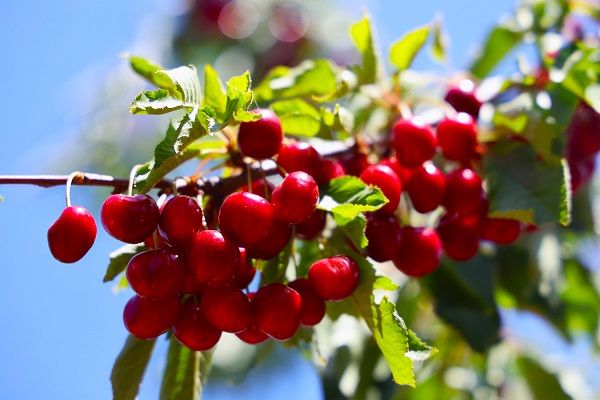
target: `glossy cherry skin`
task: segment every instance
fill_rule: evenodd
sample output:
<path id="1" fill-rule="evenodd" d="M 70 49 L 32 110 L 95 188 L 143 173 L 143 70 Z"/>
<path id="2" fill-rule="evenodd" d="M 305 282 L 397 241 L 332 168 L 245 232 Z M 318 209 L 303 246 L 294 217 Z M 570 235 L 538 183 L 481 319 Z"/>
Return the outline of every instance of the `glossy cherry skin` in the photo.
<path id="1" fill-rule="evenodd" d="M 243 291 L 233 285 L 229 285 L 225 287 L 216 289 L 208 289 L 203 293 L 201 303 L 201 308 L 205 317 L 210 324 L 219 329 L 225 332 L 234 333 L 240 332 L 248 328 L 252 322 L 252 309 L 250 300 Z"/>
<path id="2" fill-rule="evenodd" d="M 403 187 L 407 185 L 415 169 L 406 167 L 399 163 L 396 157 L 392 157 L 390 158 L 385 158 L 380 161 L 379 165 L 384 165 L 389 167 L 395 172 Z"/>
<path id="3" fill-rule="evenodd" d="M 420 213 L 427 213 L 436 209 L 442 202 L 446 188 L 446 179 L 442 172 L 432 163 L 426 163 L 421 166 L 416 168 L 410 180 L 406 186 L 406 190 L 411 200 L 414 209 Z"/>
<path id="4" fill-rule="evenodd" d="M 402 185 L 397 176 L 390 167 L 379 165 L 375 165 L 369 167 L 362 172 L 360 178 L 364 183 L 378 187 L 383 193 L 388 200 L 388 202 L 381 208 L 377 212 L 381 214 L 393 214 L 399 205 L 402 189 Z"/>
<path id="5" fill-rule="evenodd" d="M 196 295 L 200 294 L 207 288 L 206 284 L 198 280 L 194 274 L 187 268 L 179 292 L 182 294 L 196 294 Z"/>
<path id="6" fill-rule="evenodd" d="M 469 169 L 460 169 L 449 173 L 446 177 L 446 188 L 444 197 L 442 204 L 446 209 L 448 214 L 459 214 L 463 216 L 473 215 L 480 212 L 484 196 L 483 191 L 481 178 L 473 171 Z"/>
<path id="7" fill-rule="evenodd" d="M 140 243 L 152 235 L 158 224 L 159 216 L 159 209 L 154 199 L 146 194 L 139 194 L 132 196 L 121 194 L 115 194 L 108 197 L 103 204 L 101 210 L 101 221 L 104 228 L 111 236 L 123 242 L 133 244 Z"/>
<path id="8" fill-rule="evenodd" d="M 166 202 L 162 208 L 159 219 L 158 230 L 163 239 L 172 246 L 178 248 L 185 248 L 199 231 L 203 230 L 203 214 L 200 206 L 196 200 L 191 197 L 183 195 L 179 195 L 171 198 Z"/>
<path id="9" fill-rule="evenodd" d="M 392 143 L 391 144 L 395 151 L 398 161 L 404 166 L 410 168 L 415 168 L 429 160 L 434 156 L 437 144 L 432 128 L 418 117 L 414 117 L 411 119 L 402 119 L 396 122 L 393 127 Z"/>
<path id="10" fill-rule="evenodd" d="M 212 288 L 223 287 L 231 282 L 239 266 L 240 258 L 240 254 L 238 246 L 219 232 L 214 230 L 206 230 L 198 233 L 192 241 L 186 253 L 186 258 L 189 270 L 194 274 L 199 281 Z"/>
<path id="11" fill-rule="evenodd" d="M 136 254 L 129 262 L 126 269 L 126 276 L 130 286 L 136 294 L 142 297 L 152 299 L 163 299 L 175 296 L 179 291 L 182 285 L 186 272 L 186 265 L 184 261 L 173 248 L 171 248 L 151 250 Z"/>
<path id="12" fill-rule="evenodd" d="M 273 215 L 280 221 L 289 224 L 297 224 L 309 218 L 315 210 L 319 199 L 319 191 L 316 181 L 308 174 L 301 171 L 297 171 L 289 174 L 274 190 L 271 197 L 271 202 L 273 209 Z"/>
<path id="13" fill-rule="evenodd" d="M 443 155 L 446 159 L 458 161 L 464 163 L 468 163 L 475 153 L 477 144 L 477 128 L 473 119 L 469 114 L 461 112 L 454 117 L 447 117 L 440 122 L 437 127 L 437 141 Z"/>
<path id="14" fill-rule="evenodd" d="M 359 268 L 357 263 L 350 257 L 342 255 L 335 256 L 319 260 L 312 264 L 309 269 L 308 276 L 308 280 L 312 288 L 323 300 L 330 301 L 339 301 L 351 295 L 357 287 L 359 279 Z"/>
<path id="15" fill-rule="evenodd" d="M 441 220 L 436 230 L 441 241 L 444 250 L 447 256 L 452 259 L 458 261 L 465 261 L 470 259 L 478 253 L 479 249 L 480 217 L 478 216 L 462 217 L 455 215 L 451 217 L 445 215 Z"/>
<path id="16" fill-rule="evenodd" d="M 298 171 L 303 171 L 310 175 L 320 184 L 324 183 L 323 173 L 322 158 L 320 154 L 310 145 L 304 142 L 297 142 L 282 147 L 277 158 L 277 164 L 288 174 Z"/>
<path id="17" fill-rule="evenodd" d="M 246 192 L 235 192 L 228 196 L 223 203 L 219 211 L 218 221 L 221 232 L 240 247 L 249 247 L 254 245 L 267 236 L 273 217 L 273 209 L 270 203 L 262 197 Z"/>
<path id="18" fill-rule="evenodd" d="M 500 244 L 510 244 L 517 240 L 521 232 L 521 224 L 518 220 L 495 218 L 486 218 L 483 222 L 481 237 L 482 239 L 494 242 Z"/>
<path id="19" fill-rule="evenodd" d="M 365 231 L 365 235 L 368 240 L 368 244 L 366 248 L 366 254 L 374 260 L 380 262 L 388 261 L 393 259 L 397 253 L 400 242 L 401 228 L 395 216 L 391 215 L 372 214 L 368 216 Z"/>
<path id="20" fill-rule="evenodd" d="M 174 335 L 180 343 L 194 351 L 202 351 L 209 350 L 217 344 L 222 334 L 221 330 L 217 329 L 207 321 L 202 312 L 200 305 L 195 303 L 194 299 L 190 297 L 184 302 L 179 316 L 173 326 L 173 331 Z"/>
<path id="21" fill-rule="evenodd" d="M 250 327 L 243 331 L 235 334 L 239 339 L 246 343 L 251 344 L 256 344 L 261 343 L 271 338 L 265 333 L 257 326 L 253 323 Z"/>
<path id="22" fill-rule="evenodd" d="M 277 256 L 287 245 L 292 237 L 293 229 L 291 225 L 280 221 L 278 219 L 274 218 L 267 237 L 262 240 L 255 245 L 246 249 L 247 255 L 252 258 L 262 260 L 269 260 Z"/>
<path id="23" fill-rule="evenodd" d="M 180 311 L 181 306 L 180 297 L 176 296 L 160 300 L 145 299 L 135 294 L 124 307 L 123 318 L 126 329 L 134 336 L 141 339 L 152 339 L 157 337 L 164 333 L 171 328 L 177 319 Z"/>
<path id="24" fill-rule="evenodd" d="M 260 288 L 256 293 L 252 301 L 254 312 L 254 319 L 256 326 L 272 338 L 283 341 L 291 338 L 298 330 L 301 323 L 303 306 L 300 294 L 293 289 L 280 283 L 270 283 Z"/>
<path id="25" fill-rule="evenodd" d="M 252 182 L 250 191 L 247 184 L 242 186 L 241 191 L 246 192 L 250 192 L 254 194 L 262 197 L 269 200 L 272 193 L 275 187 L 273 183 L 261 178 Z"/>
<path id="26" fill-rule="evenodd" d="M 578 191 L 581 187 L 587 184 L 591 179 L 595 171 L 596 165 L 596 157 L 592 156 L 585 159 L 575 159 L 575 160 L 568 158 L 567 159 L 571 176 L 571 188 L 574 193 Z"/>
<path id="27" fill-rule="evenodd" d="M 296 237 L 305 240 L 311 240 L 315 238 L 322 233 L 325 228 L 327 221 L 327 212 L 323 210 L 316 209 L 310 217 L 304 221 L 295 225 L 296 230 L 295 233 Z"/>
<path id="28" fill-rule="evenodd" d="M 414 277 L 419 277 L 431 273 L 438 267 L 442 253 L 442 243 L 436 231 L 430 228 L 406 226 L 402 228 L 400 246 L 396 257 L 393 262 L 397 269 L 409 276 Z"/>
<path id="29" fill-rule="evenodd" d="M 303 314 L 301 324 L 305 326 L 313 326 L 321 322 L 325 315 L 326 309 L 325 301 L 314 292 L 307 278 L 299 278 L 287 284 L 289 287 L 297 291 L 300 295 L 302 299 L 303 309 Z"/>
<path id="30" fill-rule="evenodd" d="M 59 217 L 48 230 L 47 238 L 50 251 L 54 258 L 63 263 L 73 263 L 81 259 L 90 250 L 94 243 L 97 233 L 97 228 L 94 218 L 88 210 L 80 206 L 69 206 L 64 209 Z"/>
<path id="31" fill-rule="evenodd" d="M 464 112 L 470 115 L 475 121 L 478 117 L 479 111 L 481 107 L 481 103 L 477 98 L 475 94 L 475 84 L 470 80 L 464 79 L 456 86 L 450 87 L 445 96 L 445 101 L 452 105 L 455 110 L 459 112 Z"/>
<path id="32" fill-rule="evenodd" d="M 254 158 L 260 160 L 270 158 L 278 154 L 282 144 L 283 136 L 281 122 L 278 116 L 272 111 L 268 109 L 258 109 L 250 111 L 253 113 L 260 113 L 262 116 L 258 121 L 242 122 L 238 132 L 238 145 L 240 150 L 245 156 Z"/>
<path id="33" fill-rule="evenodd" d="M 248 259 L 246 249 L 240 247 L 240 261 L 238 269 L 235 274 L 233 280 L 233 284 L 239 288 L 242 289 L 246 288 L 253 280 L 257 270 Z"/>
<path id="34" fill-rule="evenodd" d="M 358 152 L 354 152 L 349 154 L 344 155 L 339 158 L 339 161 L 347 175 L 360 176 L 364 170 L 372 164 L 368 160 L 367 155 L 363 153 Z"/>
<path id="35" fill-rule="evenodd" d="M 336 160 L 331 159 L 323 158 L 321 163 L 322 167 L 322 172 L 316 180 L 318 184 L 327 184 L 330 180 L 346 175 L 346 172 L 344 168 L 341 163 Z"/>

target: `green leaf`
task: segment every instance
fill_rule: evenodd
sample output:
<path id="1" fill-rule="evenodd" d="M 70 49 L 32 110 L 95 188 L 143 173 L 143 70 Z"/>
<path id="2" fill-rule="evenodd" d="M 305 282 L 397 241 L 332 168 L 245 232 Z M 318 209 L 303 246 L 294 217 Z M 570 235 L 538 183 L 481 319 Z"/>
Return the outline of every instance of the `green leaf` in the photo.
<path id="1" fill-rule="evenodd" d="M 331 61 L 320 59 L 315 60 L 307 60 L 303 62 L 296 67 L 292 68 L 281 66 L 274 68 L 254 90 L 255 99 L 259 102 L 270 102 L 276 100 L 297 97 L 312 97 L 327 96 L 335 92 L 338 86 L 337 81 L 337 67 Z"/>
<path id="2" fill-rule="evenodd" d="M 522 357 L 517 358 L 517 364 L 519 369 L 526 380 L 535 399 L 546 399 L 567 400 L 572 398 L 564 392 L 556 376 L 549 373 L 539 366 L 538 363 L 530 358 Z"/>
<path id="3" fill-rule="evenodd" d="M 368 244 L 368 240 L 365 235 L 366 223 L 366 219 L 363 215 L 359 215 L 354 218 L 347 218 L 338 213 L 333 213 L 334 220 L 339 228 L 343 231 L 346 236 L 352 243 L 355 247 L 361 250 L 364 250 Z"/>
<path id="4" fill-rule="evenodd" d="M 290 99 L 276 102 L 271 104 L 271 108 L 280 118 L 283 132 L 291 135 L 312 137 L 318 134 L 321 128 L 321 122 L 319 110 L 307 102 L 301 99 Z"/>
<path id="5" fill-rule="evenodd" d="M 362 20 L 351 26 L 350 33 L 356 47 L 362 56 L 362 66 L 357 70 L 360 84 L 369 84 L 378 82 L 382 74 L 381 68 L 374 38 L 374 33 L 372 29 L 372 25 L 370 19 L 367 15 L 364 15 Z"/>
<path id="6" fill-rule="evenodd" d="M 436 19 L 432 25 L 433 31 L 433 43 L 431 49 L 431 54 L 434 59 L 439 62 L 444 63 L 447 61 L 447 38 L 442 29 L 442 25 L 440 19 Z"/>
<path id="7" fill-rule="evenodd" d="M 250 73 L 248 71 L 242 75 L 231 78 L 227 83 L 227 97 L 225 109 L 225 113 L 223 119 L 226 123 L 236 115 L 239 111 L 246 111 L 253 100 L 253 93 L 251 89 L 251 80 Z"/>
<path id="8" fill-rule="evenodd" d="M 589 104 L 598 112 L 600 112 L 600 89 L 598 84 L 600 81 L 600 51 L 596 48 L 587 48 L 581 49 L 577 48 L 566 60 L 561 71 L 565 76 L 561 84 L 579 98 L 583 99 Z"/>
<path id="9" fill-rule="evenodd" d="M 575 332 L 583 330 L 593 335 L 598 330 L 600 315 L 600 295 L 595 287 L 592 273 L 574 260 L 569 260 L 563 266 L 564 276 L 566 283 L 561 294 L 561 298 L 565 305 L 565 315 L 569 329 Z"/>
<path id="10" fill-rule="evenodd" d="M 147 249 L 145 245 L 141 244 L 125 244 L 125 245 L 113 252 L 109 256 L 110 260 L 109 265 L 106 272 L 104 277 L 103 282 L 107 282 L 112 281 L 115 277 L 126 269 L 127 265 L 132 257 L 141 252 Z"/>
<path id="11" fill-rule="evenodd" d="M 408 350 L 406 354 L 410 358 L 414 361 L 421 361 L 426 359 L 437 352 L 437 349 L 424 343 L 411 329 L 407 329 L 408 341 Z"/>
<path id="12" fill-rule="evenodd" d="M 188 107 L 200 106 L 201 102 L 201 90 L 198 76 L 196 68 L 192 65 L 188 66 L 183 66 L 168 70 L 160 70 L 154 73 L 157 75 L 162 76 L 171 80 L 176 91 L 173 95 L 181 100 L 182 100 L 185 106 Z"/>
<path id="13" fill-rule="evenodd" d="M 568 225 L 570 218 L 570 194 L 566 187 L 564 165 L 548 165 L 538 160 L 531 146 L 517 142 L 501 142 L 496 145 L 485 159 L 484 164 L 488 181 L 488 197 L 490 201 L 490 216 L 498 218 L 510 218 L 537 225 L 557 221 L 564 225 Z"/>
<path id="14" fill-rule="evenodd" d="M 437 315 L 460 332 L 473 350 L 480 352 L 484 352 L 499 341 L 500 319 L 498 310 L 494 297 L 494 283 L 493 264 L 492 260 L 479 255 L 469 261 L 458 264 L 445 259 L 433 273 L 421 278 L 420 282 L 429 290 L 433 297 L 435 310 Z"/>
<path id="15" fill-rule="evenodd" d="M 111 380 L 114 400 L 133 400 L 137 398 L 139 389 L 144 373 L 153 351 L 156 340 L 142 340 L 129 335 L 124 347 L 116 360 L 111 373 Z"/>
<path id="16" fill-rule="evenodd" d="M 331 180 L 328 184 L 321 187 L 320 190 L 321 199 L 318 205 L 318 208 L 329 211 L 342 217 L 348 219 L 353 219 L 363 212 L 375 211 L 388 202 L 379 188 L 365 184 L 358 177 L 350 176 L 344 176 Z"/>
<path id="17" fill-rule="evenodd" d="M 281 252 L 275 257 L 270 260 L 258 260 L 255 266 L 262 274 L 263 281 L 267 283 L 280 282 L 285 282 L 285 275 L 290 259 L 294 242 L 292 238 L 282 252 Z"/>
<path id="18" fill-rule="evenodd" d="M 227 97 L 226 90 L 216 71 L 208 64 L 205 67 L 204 101 L 204 105 L 212 107 L 221 118 L 224 118 L 226 109 Z"/>
<path id="19" fill-rule="evenodd" d="M 409 68 L 412 62 L 425 43 L 429 34 L 430 26 L 426 26 L 420 27 L 410 32 L 393 44 L 390 50 L 390 62 L 400 71 L 402 71 Z"/>
<path id="20" fill-rule="evenodd" d="M 157 65 L 141 57 L 131 56 L 129 58 L 130 64 L 133 70 L 148 81 L 153 84 L 160 88 L 167 89 L 172 89 L 174 86 L 173 82 L 168 76 L 166 77 L 161 74 L 157 74 L 158 71 L 165 70 L 162 66 Z"/>
<path id="21" fill-rule="evenodd" d="M 185 106 L 182 100 L 172 97 L 168 91 L 164 89 L 153 91 L 144 91 L 137 95 L 129 106 L 129 109 L 132 114 L 155 114 L 155 115 L 168 113 L 182 108 Z"/>
<path id="22" fill-rule="evenodd" d="M 478 55 L 472 64 L 469 69 L 473 75 L 481 79 L 487 76 L 493 69 L 504 57 L 511 50 L 520 42 L 524 34 L 523 32 L 515 30 L 502 26 L 496 26 L 490 33 L 486 39 L 484 44 Z"/>
<path id="23" fill-rule="evenodd" d="M 354 124 L 354 115 L 347 109 L 336 104 L 333 111 L 328 108 L 324 107 L 321 108 L 321 115 L 322 123 L 330 129 L 336 131 L 345 133 L 349 136 L 353 130 Z"/>
<path id="24" fill-rule="evenodd" d="M 160 392 L 160 400 L 200 400 L 202 396 L 202 389 L 205 383 L 212 356 L 212 351 L 202 352 L 191 350 L 182 344 L 172 335 L 170 339 L 165 371 L 163 375 Z"/>

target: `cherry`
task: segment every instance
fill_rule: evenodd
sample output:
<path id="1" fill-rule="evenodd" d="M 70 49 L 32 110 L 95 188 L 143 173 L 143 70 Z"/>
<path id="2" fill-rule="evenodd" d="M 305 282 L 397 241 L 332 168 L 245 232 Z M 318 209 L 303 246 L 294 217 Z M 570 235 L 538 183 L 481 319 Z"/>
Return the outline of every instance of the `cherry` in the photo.
<path id="1" fill-rule="evenodd" d="M 240 254 L 238 246 L 222 235 L 219 231 L 211 230 L 206 230 L 200 232 L 195 236 L 187 250 L 186 256 L 188 267 L 198 280 L 210 287 L 222 287 L 231 282 L 239 266 L 240 258 Z"/>
<path id="2" fill-rule="evenodd" d="M 248 190 L 248 184 L 242 186 L 241 191 L 246 192 L 251 192 L 268 200 L 269 200 L 272 193 L 275 187 L 273 183 L 261 178 L 252 182 L 251 186 L 251 190 Z"/>
<path id="3" fill-rule="evenodd" d="M 94 218 L 88 210 L 80 206 L 69 206 L 64 209 L 59 217 L 48 230 L 47 238 L 50 251 L 54 258 L 63 263 L 73 263 L 81 259 L 91 248 L 94 243 L 97 233 L 97 228 Z"/>
<path id="4" fill-rule="evenodd" d="M 203 315 L 200 305 L 195 303 L 194 298 L 190 297 L 184 302 L 179 316 L 173 326 L 173 333 L 177 340 L 185 346 L 195 351 L 203 351 L 208 350 L 215 346 L 220 339 L 222 332 L 210 324 Z"/>
<path id="5" fill-rule="evenodd" d="M 446 188 L 446 178 L 438 168 L 432 163 L 426 163 L 421 166 L 416 168 L 410 180 L 406 186 L 406 190 L 416 211 L 420 213 L 427 213 L 436 209 L 442 202 Z"/>
<path id="6" fill-rule="evenodd" d="M 446 190 L 442 203 L 449 215 L 457 213 L 464 216 L 473 215 L 480 212 L 485 196 L 482 187 L 482 180 L 476 173 L 469 169 L 460 169 L 449 173 L 446 177 Z"/>
<path id="7" fill-rule="evenodd" d="M 289 174 L 274 190 L 271 197 L 271 203 L 273 207 L 273 214 L 279 221 L 290 224 L 294 224 L 299 223 L 309 218 L 315 210 L 319 199 L 319 191 L 316 181 L 308 174 L 301 171 L 297 171 Z"/>
<path id="8" fill-rule="evenodd" d="M 451 86 L 445 96 L 445 101 L 449 103 L 457 112 L 464 112 L 472 116 L 475 121 L 478 117 L 481 106 L 481 102 L 477 98 L 475 94 L 475 84 L 470 80 L 464 79 L 456 86 Z"/>
<path id="9" fill-rule="evenodd" d="M 203 230 L 203 214 L 200 206 L 196 200 L 191 197 L 183 195 L 179 195 L 171 198 L 163 206 L 159 217 L 158 230 L 163 239 L 173 247 L 181 248 L 185 248 L 199 231 Z"/>
<path id="10" fill-rule="evenodd" d="M 452 259 L 458 261 L 465 261 L 470 259 L 476 255 L 479 249 L 480 216 L 460 217 L 456 215 L 452 216 L 445 215 L 440 221 L 440 223 L 436 229 L 442 243 L 443 248 L 447 256 Z"/>
<path id="11" fill-rule="evenodd" d="M 571 177 L 571 188 L 573 192 L 577 192 L 581 187 L 589 182 L 594 174 L 596 161 L 594 156 L 583 159 L 576 159 L 574 160 L 568 157 L 567 156 L 567 161 L 569 166 Z"/>
<path id="12" fill-rule="evenodd" d="M 179 296 L 174 296 L 166 299 L 156 300 L 143 298 L 135 294 L 126 304 L 123 313 L 123 318 L 126 329 L 134 336 L 141 339 L 152 339 L 157 337 L 164 333 L 171 328 L 177 319 L 181 308 Z"/>
<path id="13" fill-rule="evenodd" d="M 598 113 L 590 106 L 584 102 L 580 102 L 577 107 L 573 115 L 566 132 L 567 142 L 565 153 L 568 159 L 575 160 L 585 159 L 596 154 L 600 149 L 600 139 L 598 133 L 600 129 L 600 113 Z"/>
<path id="14" fill-rule="evenodd" d="M 300 295 L 302 299 L 303 309 L 301 324 L 305 326 L 313 326 L 319 323 L 324 318 L 326 311 L 325 301 L 321 297 L 316 294 L 310 285 L 307 278 L 299 278 L 287 284 L 289 287 L 297 291 Z"/>
<path id="15" fill-rule="evenodd" d="M 318 184 L 324 184 L 335 178 L 347 175 L 344 168 L 341 163 L 336 160 L 331 159 L 323 158 L 321 163 L 322 165 L 322 172 L 316 180 Z"/>
<path id="16" fill-rule="evenodd" d="M 144 245 L 149 248 L 151 249 L 162 248 L 169 248 L 170 246 L 163 238 L 158 232 L 157 228 L 154 233 L 150 236 L 144 240 Z M 155 239 L 154 234 L 156 234 L 156 242 Z"/>
<path id="17" fill-rule="evenodd" d="M 447 117 L 440 122 L 437 127 L 437 141 L 444 157 L 449 160 L 459 161 L 463 163 L 468 163 L 473 156 L 477 143 L 477 128 L 473 119 L 469 114 L 460 111 L 455 118 Z"/>
<path id="18" fill-rule="evenodd" d="M 200 305 L 204 316 L 211 325 L 225 332 L 235 333 L 240 332 L 248 328 L 252 322 L 252 310 L 250 300 L 242 290 L 232 285 L 215 289 L 208 289 L 203 293 Z"/>
<path id="19" fill-rule="evenodd" d="M 275 218 L 274 218 L 268 232 L 267 236 L 255 245 L 246 249 L 247 255 L 252 258 L 263 260 L 270 260 L 279 254 L 287 245 L 291 239 L 293 230 L 290 224 L 282 222 Z"/>
<path id="20" fill-rule="evenodd" d="M 245 330 L 241 332 L 235 334 L 239 339 L 246 343 L 251 344 L 256 344 L 261 343 L 269 339 L 269 336 L 254 324 L 253 324 Z"/>
<path id="21" fill-rule="evenodd" d="M 380 161 L 379 165 L 384 165 L 390 167 L 396 174 L 402 185 L 405 186 L 409 181 L 415 169 L 406 167 L 399 163 L 396 157 L 389 158 L 385 158 Z"/>
<path id="22" fill-rule="evenodd" d="M 352 152 L 352 153 L 344 155 L 339 158 L 339 161 L 347 175 L 360 176 L 363 171 L 372 164 L 369 162 L 366 154 L 359 152 Z"/>
<path id="23" fill-rule="evenodd" d="M 435 136 L 432 129 L 420 117 L 414 117 L 410 119 L 402 119 L 396 122 L 393 127 L 393 135 L 391 144 L 395 151 L 398 161 L 406 167 L 414 168 L 429 160 L 434 156 L 437 144 Z"/>
<path id="24" fill-rule="evenodd" d="M 402 185 L 397 176 L 391 168 L 383 165 L 375 165 L 366 168 L 360 176 L 360 179 L 367 184 L 379 187 L 388 201 L 384 206 L 377 211 L 378 213 L 385 214 L 393 214 L 398 206 L 402 189 Z"/>
<path id="25" fill-rule="evenodd" d="M 309 269 L 308 276 L 309 283 L 313 289 L 323 300 L 330 301 L 339 301 L 351 295 L 357 287 L 359 278 L 359 268 L 357 263 L 350 257 L 342 255 L 335 256 L 319 260 L 312 264 Z"/>
<path id="26" fill-rule="evenodd" d="M 240 150 L 245 156 L 254 158 L 260 160 L 270 158 L 278 154 L 282 144 L 283 136 L 281 122 L 278 116 L 272 111 L 268 109 L 258 109 L 250 111 L 253 113 L 260 113 L 261 117 L 258 121 L 241 122 L 238 133 L 238 145 Z"/>
<path id="27" fill-rule="evenodd" d="M 442 248 L 441 240 L 435 230 L 430 228 L 405 226 L 401 232 L 401 240 L 397 255 L 393 262 L 397 269 L 409 276 L 414 277 L 419 277 L 430 273 L 437 269 L 441 258 Z"/>
<path id="28" fill-rule="evenodd" d="M 366 254 L 374 260 L 380 262 L 390 261 L 394 258 L 400 243 L 401 228 L 395 216 L 393 215 L 383 215 L 375 213 L 368 216 L 365 231 L 365 235 L 368 240 L 368 244 L 366 248 Z"/>
<path id="29" fill-rule="evenodd" d="M 223 203 L 219 211 L 218 219 L 221 232 L 240 247 L 249 247 L 254 245 L 266 237 L 273 218 L 273 212 L 271 204 L 266 200 L 258 195 L 245 192 L 235 192 L 228 196 Z"/>
<path id="30" fill-rule="evenodd" d="M 482 239 L 501 244 L 510 244 L 517 240 L 521 232 L 521 224 L 519 221 L 511 219 L 493 218 L 486 218 L 483 222 L 483 226 L 481 234 Z"/>
<path id="31" fill-rule="evenodd" d="M 186 272 L 186 264 L 173 248 L 151 250 L 139 253 L 132 257 L 127 266 L 126 275 L 129 284 L 136 294 L 142 297 L 152 299 L 163 299 L 175 296 L 179 291 L 184 279 Z"/>
<path id="32" fill-rule="evenodd" d="M 239 288 L 242 289 L 246 288 L 252 281 L 256 273 L 256 269 L 252 266 L 251 262 L 248 261 L 246 249 L 240 247 L 240 261 L 238 269 L 235 274 L 233 280 L 233 284 Z"/>
<path id="33" fill-rule="evenodd" d="M 182 294 L 193 294 L 197 295 L 202 293 L 206 288 L 206 284 L 198 280 L 194 274 L 187 268 L 179 291 Z"/>
<path id="34" fill-rule="evenodd" d="M 282 147 L 277 158 L 277 165 L 289 174 L 290 173 L 298 171 L 303 171 L 310 175 L 320 184 L 326 183 L 323 173 L 322 159 L 320 154 L 310 145 L 304 142 L 296 142 Z"/>
<path id="35" fill-rule="evenodd" d="M 293 289 L 281 283 L 271 283 L 259 288 L 252 300 L 254 311 L 255 325 L 272 338 L 283 341 L 289 339 L 298 331 L 302 318 L 302 312 L 303 308 L 301 295 Z"/>
<path id="36" fill-rule="evenodd" d="M 101 221 L 104 228 L 111 236 L 123 242 L 133 244 L 142 242 L 152 235 L 157 226 L 159 218 L 159 209 L 154 199 L 146 194 L 139 194 L 132 196 L 121 194 L 113 194 L 106 199 L 101 208 Z"/>
<path id="37" fill-rule="evenodd" d="M 310 217 L 304 221 L 295 225 L 296 229 L 295 233 L 298 238 L 305 240 L 311 240 L 318 236 L 324 229 L 326 225 L 327 219 L 327 212 L 323 210 L 316 209 Z"/>

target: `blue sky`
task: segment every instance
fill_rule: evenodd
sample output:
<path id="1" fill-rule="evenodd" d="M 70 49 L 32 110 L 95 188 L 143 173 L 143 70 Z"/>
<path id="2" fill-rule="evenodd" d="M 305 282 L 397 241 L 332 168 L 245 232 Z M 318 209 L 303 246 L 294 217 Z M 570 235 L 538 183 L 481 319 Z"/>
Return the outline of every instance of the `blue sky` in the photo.
<path id="1" fill-rule="evenodd" d="M 0 376 L 0 398 L 15 400 L 24 399 L 106 399 L 111 397 L 109 377 L 112 365 L 127 335 L 122 322 L 122 309 L 130 294 L 113 295 L 110 284 L 102 284 L 108 254 L 120 245 L 99 227 L 98 240 L 88 255 L 76 264 L 64 265 L 54 260 L 47 249 L 46 232 L 64 207 L 64 187 L 45 189 L 23 186 L 0 186 L 0 194 L 5 198 L 0 207 L 0 247 L 4 252 L 0 296 L 0 350 L 3 366 Z M 169 1 L 128 1 L 106 0 L 101 2 L 21 0 L 0 2 L 0 15 L 4 16 L 0 28 L 1 74 L 4 94 L 0 97 L 0 112 L 3 118 L 0 174 L 35 174 L 54 173 L 67 174 L 72 171 L 49 171 L 48 157 L 55 157 L 65 143 L 67 124 L 65 111 L 79 106 L 61 94 L 72 77 L 91 65 L 111 65 L 124 62 L 117 56 L 130 49 L 141 23 L 147 18 L 168 9 Z M 385 1 L 362 2 L 353 0 L 343 4 L 359 19 L 363 5 L 369 10 L 377 24 L 384 48 L 408 30 L 431 21 L 437 15 L 442 15 L 445 27 L 452 39 L 449 70 L 463 68 L 476 43 L 503 12 L 509 12 L 514 5 L 514 1 L 494 1 L 464 0 L 452 2 L 427 0 L 417 2 Z M 85 203 L 90 196 L 86 189 L 74 187 L 74 203 Z M 148 381 L 141 398 L 156 398 L 157 382 Z M 311 379 L 311 374 L 292 357 L 293 373 Z M 238 393 L 214 387 L 211 398 L 234 397 Z M 417 60 L 417 68 L 433 68 L 433 64 L 425 54 Z M 264 398 L 266 392 L 245 388 L 246 398 Z M 159 364 L 152 366 L 151 376 L 157 375 Z M 99 210 L 93 207 L 92 212 L 98 220 Z"/>

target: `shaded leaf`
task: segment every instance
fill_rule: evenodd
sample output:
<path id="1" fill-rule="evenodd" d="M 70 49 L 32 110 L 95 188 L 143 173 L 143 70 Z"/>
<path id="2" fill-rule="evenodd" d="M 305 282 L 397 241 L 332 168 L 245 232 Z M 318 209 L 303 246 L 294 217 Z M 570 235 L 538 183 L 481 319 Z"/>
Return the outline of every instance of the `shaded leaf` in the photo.
<path id="1" fill-rule="evenodd" d="M 572 399 L 563 390 L 556 376 L 546 371 L 542 368 L 532 359 L 524 357 L 519 357 L 517 360 L 517 364 L 521 372 L 525 378 L 530 388 L 535 399 L 550 399 L 563 400 Z"/>
<path id="2" fill-rule="evenodd" d="M 156 340 L 142 340 L 130 335 L 129 334 L 124 347 L 115 362 L 110 376 L 112 387 L 114 400 L 133 400 L 137 398 L 139 389 L 144 373 L 153 351 Z"/>
<path id="3" fill-rule="evenodd" d="M 502 26 L 496 26 L 490 33 L 486 39 L 483 46 L 469 69 L 473 75 L 481 79 L 487 76 L 493 69 L 504 57 L 509 52 L 520 42 L 525 33 Z"/>
<path id="4" fill-rule="evenodd" d="M 416 56 L 425 43 L 429 34 L 430 28 L 429 25 L 417 28 L 404 36 L 399 40 L 393 44 L 390 50 L 390 62 L 400 71 L 408 69 Z"/>
<path id="5" fill-rule="evenodd" d="M 109 254 L 110 262 L 104 277 L 103 282 L 107 282 L 111 281 L 119 274 L 125 270 L 131 258 L 135 255 L 147 249 L 145 245 L 141 244 L 126 244 L 120 248 Z"/>
<path id="6" fill-rule="evenodd" d="M 285 274 L 289 263 L 294 241 L 292 237 L 282 252 L 281 252 L 275 257 L 270 260 L 257 260 L 255 266 L 262 274 L 262 278 L 265 283 L 284 282 L 285 278 Z"/>

